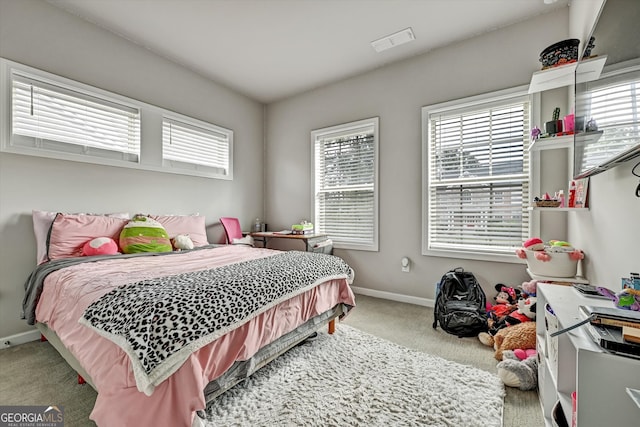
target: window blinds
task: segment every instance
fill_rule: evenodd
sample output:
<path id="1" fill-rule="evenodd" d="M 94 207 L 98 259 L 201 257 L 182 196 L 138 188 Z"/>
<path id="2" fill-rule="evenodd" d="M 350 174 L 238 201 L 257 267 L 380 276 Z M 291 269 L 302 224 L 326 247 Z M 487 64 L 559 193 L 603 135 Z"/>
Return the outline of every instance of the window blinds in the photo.
<path id="1" fill-rule="evenodd" d="M 230 169 L 231 131 L 211 126 L 204 127 L 165 117 L 163 121 L 163 159 L 188 167 L 207 169 L 215 171 L 222 175 L 230 175 Z"/>
<path id="2" fill-rule="evenodd" d="M 640 70 L 618 74 L 592 82 L 586 84 L 586 91 L 576 98 L 576 115 L 582 117 L 587 120 L 594 119 L 600 136 L 591 143 L 582 143 L 578 146 L 576 171 L 581 172 L 596 168 L 611 158 L 612 153 L 622 153 L 636 145 L 640 137 L 640 117 L 638 117 L 640 101 Z M 583 141 L 591 142 L 587 133 L 580 135 L 579 143 Z"/>
<path id="3" fill-rule="evenodd" d="M 376 189 L 376 155 L 375 128 L 372 124 L 363 127 L 315 135 L 315 226 L 318 232 L 328 233 L 335 242 L 368 246 L 374 245 L 376 241 L 375 195 Z"/>
<path id="4" fill-rule="evenodd" d="M 529 141 L 529 102 L 524 97 L 507 102 L 498 102 L 475 107 L 434 112 L 428 115 L 428 210 L 427 229 L 428 249 L 464 252 L 502 253 L 510 252 L 528 238 L 529 228 L 528 202 L 530 198 L 528 145 Z"/>
<path id="5" fill-rule="evenodd" d="M 140 154 L 140 114 L 138 109 L 124 105 L 96 95 L 77 91 L 14 72 L 12 78 L 12 143 L 19 146 L 38 147 L 51 150 L 80 154 L 87 154 L 121 159 L 137 162 Z"/>

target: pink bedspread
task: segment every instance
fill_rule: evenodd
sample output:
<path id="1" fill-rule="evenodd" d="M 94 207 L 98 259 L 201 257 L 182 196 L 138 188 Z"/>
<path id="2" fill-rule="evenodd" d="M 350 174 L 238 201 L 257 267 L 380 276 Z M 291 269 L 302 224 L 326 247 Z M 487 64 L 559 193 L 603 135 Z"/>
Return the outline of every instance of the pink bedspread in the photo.
<path id="1" fill-rule="evenodd" d="M 78 322 L 88 305 L 115 287 L 140 280 L 215 267 L 271 255 L 275 251 L 241 246 L 227 246 L 166 256 L 107 260 L 74 265 L 52 273 L 45 279 L 43 291 L 36 310 L 36 319 L 54 331 L 91 377 L 99 393 L 91 417 L 99 426 L 191 426 L 196 411 L 206 408 L 203 391 L 208 383 L 222 374 L 236 361 L 245 360 L 253 355 L 257 350 L 301 325 L 309 319 L 341 303 L 355 306 L 354 296 L 346 280 L 333 280 L 284 302 L 253 319 L 239 328 L 193 353 L 175 374 L 157 386 L 150 397 L 138 391 L 128 357 L 119 347 Z"/>

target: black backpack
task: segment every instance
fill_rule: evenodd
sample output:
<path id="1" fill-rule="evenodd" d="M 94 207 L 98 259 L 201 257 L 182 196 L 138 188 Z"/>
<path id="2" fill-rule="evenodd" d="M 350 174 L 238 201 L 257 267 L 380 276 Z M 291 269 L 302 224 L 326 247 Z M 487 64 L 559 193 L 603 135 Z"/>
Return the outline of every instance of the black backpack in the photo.
<path id="1" fill-rule="evenodd" d="M 434 312 L 434 318 L 433 329 L 437 328 L 438 321 L 445 332 L 461 337 L 471 337 L 487 331 L 486 296 L 474 275 L 460 267 L 446 273 L 438 284 Z"/>

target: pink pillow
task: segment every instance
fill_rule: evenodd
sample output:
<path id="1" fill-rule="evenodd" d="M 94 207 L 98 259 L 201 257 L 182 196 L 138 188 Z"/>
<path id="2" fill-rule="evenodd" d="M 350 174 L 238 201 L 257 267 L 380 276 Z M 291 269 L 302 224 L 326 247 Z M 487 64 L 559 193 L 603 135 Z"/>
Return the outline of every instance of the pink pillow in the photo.
<path id="1" fill-rule="evenodd" d="M 85 256 L 108 255 L 113 255 L 119 253 L 119 249 L 117 243 L 113 239 L 106 237 L 99 237 L 86 242 L 82 249 L 82 255 Z"/>
<path id="2" fill-rule="evenodd" d="M 40 264 L 48 260 L 47 255 L 47 237 L 52 224 L 56 216 L 57 212 L 36 210 L 32 210 L 32 216 L 35 238 L 36 238 L 37 258 L 37 264 Z M 103 215 L 105 216 L 118 218 L 129 219 L 130 217 L 128 212 L 122 213 L 114 213 Z M 84 215 L 83 213 L 79 213 L 76 215 Z M 91 214 L 95 216 L 100 214 Z"/>
<path id="3" fill-rule="evenodd" d="M 188 235 L 192 241 L 195 247 L 203 246 L 209 244 L 207 238 L 206 232 L 205 217 L 198 215 L 145 215 L 157 221 L 165 228 L 170 239 L 174 239 L 177 235 Z"/>
<path id="4" fill-rule="evenodd" d="M 98 237 L 106 237 L 117 240 L 122 229 L 129 219 L 90 215 L 58 214 L 52 224 L 47 255 L 50 260 L 62 258 L 75 257 L 83 256 L 83 247 L 86 242 Z"/>

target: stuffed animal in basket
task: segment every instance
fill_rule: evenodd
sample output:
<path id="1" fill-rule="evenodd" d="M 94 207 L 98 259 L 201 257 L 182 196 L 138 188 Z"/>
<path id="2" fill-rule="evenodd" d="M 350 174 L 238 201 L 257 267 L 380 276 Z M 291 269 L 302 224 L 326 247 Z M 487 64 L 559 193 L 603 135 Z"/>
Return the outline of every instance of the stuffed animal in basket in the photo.
<path id="1" fill-rule="evenodd" d="M 503 360 L 496 365 L 497 373 L 505 385 L 523 390 L 533 390 L 537 387 L 538 379 L 538 363 L 537 352 L 532 349 L 517 349 L 513 350 L 505 350 L 503 353 Z"/>
<path id="2" fill-rule="evenodd" d="M 494 355 L 496 359 L 502 361 L 504 350 L 527 349 L 536 349 L 536 322 L 525 322 L 501 329 L 493 336 L 483 333 L 479 334 L 479 339 L 484 344 L 493 347 L 495 351 Z"/>

